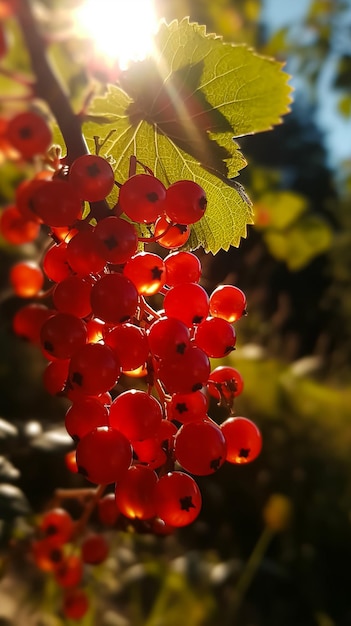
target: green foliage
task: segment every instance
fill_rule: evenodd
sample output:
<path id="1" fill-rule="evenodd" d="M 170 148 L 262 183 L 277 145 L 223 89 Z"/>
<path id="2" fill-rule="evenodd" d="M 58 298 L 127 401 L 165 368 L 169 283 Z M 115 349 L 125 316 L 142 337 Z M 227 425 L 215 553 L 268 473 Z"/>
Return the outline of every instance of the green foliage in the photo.
<path id="1" fill-rule="evenodd" d="M 90 149 L 95 147 L 95 137 L 106 139 L 103 144 L 103 154 L 110 157 L 118 179 L 123 182 L 127 178 L 130 156 L 135 154 L 139 160 L 152 169 L 155 175 L 168 184 L 182 178 L 193 179 L 203 186 L 208 195 L 209 208 L 201 222 L 194 226 L 190 246 L 194 248 L 201 246 L 214 253 L 240 243 L 240 238 L 246 236 L 246 225 L 252 223 L 251 204 L 242 187 L 232 180 L 247 163 L 233 138 L 269 129 L 281 122 L 281 116 L 288 111 L 290 88 L 280 63 L 258 55 L 244 45 L 235 46 L 223 43 L 222 39 L 212 34 L 207 34 L 205 28 L 184 19 L 179 23 L 163 24 L 155 38 L 156 53 L 153 58 L 135 64 L 120 77 L 120 87 L 110 87 L 106 95 L 95 99 L 88 112 L 88 121 L 83 127 Z"/>

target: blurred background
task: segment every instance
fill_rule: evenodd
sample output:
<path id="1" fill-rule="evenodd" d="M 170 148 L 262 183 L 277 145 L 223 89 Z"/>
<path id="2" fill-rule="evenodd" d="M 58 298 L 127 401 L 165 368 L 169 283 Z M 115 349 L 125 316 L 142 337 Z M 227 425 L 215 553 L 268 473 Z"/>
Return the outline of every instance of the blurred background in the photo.
<path id="1" fill-rule="evenodd" d="M 239 175 L 254 204 L 255 222 L 240 246 L 214 256 L 198 251 L 203 265 L 203 286 L 210 291 L 219 283 L 234 283 L 247 294 L 248 315 L 237 323 L 237 350 L 226 360 L 242 373 L 246 386 L 236 405 L 236 412 L 255 421 L 263 433 L 263 451 L 251 465 L 222 467 L 214 476 L 199 480 L 205 505 L 196 523 L 167 537 L 122 533 L 111 534 L 114 550 L 107 564 L 92 575 L 90 585 L 95 613 L 81 623 L 108 626 L 217 626 L 351 626 L 351 330 L 351 0 L 296 0 L 292 3 L 279 0 L 157 0 L 157 13 L 168 21 L 188 16 L 235 44 L 245 43 L 262 53 L 284 62 L 294 90 L 291 112 L 275 130 L 238 139 L 249 165 Z M 34 516 L 49 504 L 54 488 L 76 484 L 64 463 L 64 453 L 72 448 L 62 428 L 66 400 L 53 398 L 42 389 L 42 374 L 45 364 L 37 350 L 12 335 L 11 317 L 20 305 L 9 289 L 8 270 L 14 261 L 37 253 L 30 245 L 14 249 L 1 240 L 0 413 L 0 625 L 58 625 L 66 623 L 55 613 L 56 592 L 48 582 L 33 572 L 24 547 Z M 3 205 L 10 202 L 19 172 L 0 155 L 0 200 Z M 56 2 L 39 2 L 49 12 Z"/>

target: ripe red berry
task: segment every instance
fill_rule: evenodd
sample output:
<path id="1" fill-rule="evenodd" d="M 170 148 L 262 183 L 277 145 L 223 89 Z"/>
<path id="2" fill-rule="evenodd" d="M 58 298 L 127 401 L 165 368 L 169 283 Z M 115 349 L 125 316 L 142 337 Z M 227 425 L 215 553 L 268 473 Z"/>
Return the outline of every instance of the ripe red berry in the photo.
<path id="1" fill-rule="evenodd" d="M 238 370 L 230 366 L 219 366 L 210 372 L 207 387 L 211 396 L 219 400 L 224 397 L 227 402 L 231 403 L 234 399 L 236 397 L 242 393 L 244 383 L 242 377 L 238 371 Z"/>
<path id="2" fill-rule="evenodd" d="M 176 223 L 187 224 L 192 224 L 200 220 L 204 215 L 207 205 L 207 199 L 206 194 L 202 187 L 193 181 L 189 180 L 180 180 L 169 186 L 166 192 L 165 206 L 164 210 L 169 219 Z"/>
<path id="3" fill-rule="evenodd" d="M 187 242 L 190 236 L 190 226 L 183 224 L 173 223 L 168 220 L 166 216 L 161 216 L 156 220 L 154 232 L 154 237 L 156 237 L 159 245 L 167 249 L 173 250 L 181 247 Z"/>
<path id="4" fill-rule="evenodd" d="M 116 353 L 121 364 L 122 371 L 127 371 L 134 370 L 144 365 L 147 359 L 149 352 L 149 347 L 145 330 L 127 322 L 126 324 L 119 324 L 104 335 L 105 344 L 110 346 Z"/>
<path id="5" fill-rule="evenodd" d="M 54 508 L 44 514 L 39 525 L 39 529 L 44 537 L 51 546 L 61 546 L 69 541 L 73 533 L 74 525 L 72 518 L 66 510 L 61 508 Z"/>
<path id="6" fill-rule="evenodd" d="M 187 282 L 197 283 L 199 281 L 201 274 L 201 263 L 197 256 L 196 256 L 190 252 L 184 251 L 175 251 L 165 257 L 164 261 L 166 272 L 166 284 L 171 287 Z"/>
<path id="7" fill-rule="evenodd" d="M 91 312 L 91 308 L 90 297 L 92 285 L 91 281 L 80 276 L 74 275 L 73 276 L 69 276 L 58 283 L 55 287 L 53 294 L 53 302 L 58 311 L 64 313 L 68 313 L 80 318 L 86 318 Z"/>
<path id="8" fill-rule="evenodd" d="M 175 438 L 175 446 L 174 453 L 177 460 L 184 469 L 192 474 L 199 475 L 208 475 L 214 473 L 222 466 L 226 459 L 226 440 L 218 425 L 208 419 L 202 419 L 202 420 L 185 424 L 180 428 Z M 196 441 L 196 446 L 193 445 Z"/>
<path id="9" fill-rule="evenodd" d="M 85 323 L 80 319 L 70 314 L 64 313 L 57 313 L 43 323 L 40 333 L 41 342 L 43 349 L 55 358 L 64 359 L 68 359 L 78 350 L 86 344 L 87 336 Z"/>
<path id="10" fill-rule="evenodd" d="M 226 440 L 227 446 L 227 451 L 226 460 L 231 463 L 238 464 L 245 464 L 251 462 L 260 454 L 262 446 L 262 436 L 256 424 L 247 418 L 241 417 L 233 417 L 229 418 L 222 423 L 220 428 Z"/>
<path id="11" fill-rule="evenodd" d="M 106 322 L 114 324 L 126 322 L 135 314 L 138 303 L 138 293 L 136 288 L 132 282 L 126 277 L 121 274 L 107 274 L 98 280 L 93 287 L 91 293 L 91 302 L 94 315 Z"/>
<path id="12" fill-rule="evenodd" d="M 155 177 L 148 174 L 137 174 L 127 180 L 122 186 L 119 193 L 118 205 L 121 211 L 125 213 L 131 220 L 141 223 L 153 223 L 163 212 L 163 205 L 166 195 L 166 190 L 162 182 Z"/>
<path id="13" fill-rule="evenodd" d="M 115 399 L 111 405 L 109 418 L 111 427 L 117 429 L 125 435 L 130 441 L 137 440 L 142 440 L 153 436 L 157 431 L 160 425 L 163 415 L 161 406 L 157 399 L 141 390 L 131 389 L 122 393 Z"/>
<path id="14" fill-rule="evenodd" d="M 115 500 L 115 493 L 109 493 L 104 496 L 98 501 L 97 510 L 99 519 L 102 524 L 106 526 L 113 526 L 116 522 L 120 514 L 119 510 L 117 508 Z"/>
<path id="15" fill-rule="evenodd" d="M 108 484 L 117 482 L 121 478 L 132 462 L 132 449 L 129 441 L 120 431 L 105 427 L 100 427 L 95 429 L 86 435 L 78 442 L 76 452 L 77 463 L 79 472 L 85 476 L 89 481 L 98 484 Z"/>
<path id="16" fill-rule="evenodd" d="M 246 311 L 246 296 L 240 289 L 232 285 L 219 285 L 213 292 L 210 297 L 210 314 L 214 317 L 219 317 L 224 319 L 231 323 L 239 319 Z"/>
<path id="17" fill-rule="evenodd" d="M 234 350 L 236 341 L 236 334 L 234 329 L 230 323 L 223 319 L 214 317 L 208 317 L 195 329 L 194 340 L 195 344 L 203 350 L 210 358 L 219 358 L 227 356 L 230 352 Z"/>
<path id="18" fill-rule="evenodd" d="M 19 245 L 33 241 L 39 236 L 40 226 L 38 222 L 30 220 L 22 215 L 16 206 L 9 206 L 4 209 L 0 217 L 0 232 L 3 238 L 8 242 L 15 245 Z"/>
<path id="19" fill-rule="evenodd" d="M 22 261 L 11 267 L 9 278 L 13 289 L 16 295 L 23 298 L 28 298 L 33 297 L 39 293 L 43 286 L 44 278 L 41 268 L 33 261 Z"/>
<path id="20" fill-rule="evenodd" d="M 9 141 L 26 160 L 38 154 L 44 154 L 48 149 L 52 140 L 52 135 L 51 130 L 42 116 L 31 111 L 27 111 L 18 114 L 9 121 L 7 128 L 6 136 Z"/>
<path id="21" fill-rule="evenodd" d="M 201 389 L 207 382 L 210 372 L 210 362 L 208 357 L 201 349 L 196 346 L 191 346 L 181 355 L 177 355 L 171 359 L 163 360 L 156 366 L 156 376 L 161 382 L 168 393 L 189 393 Z"/>
<path id="22" fill-rule="evenodd" d="M 189 327 L 199 324 L 207 317 L 209 309 L 209 299 L 205 289 L 196 283 L 185 283 L 177 285 L 168 291 L 164 299 L 164 308 L 165 312 L 168 317 L 173 317 L 182 321 Z"/>
<path id="23" fill-rule="evenodd" d="M 116 504 L 121 513 L 129 518 L 148 519 L 155 517 L 156 509 L 154 497 L 155 486 L 158 480 L 157 474 L 153 470 L 143 466 L 139 465 L 130 467 L 118 483 L 115 490 Z"/>
<path id="24" fill-rule="evenodd" d="M 62 560 L 54 571 L 54 577 L 58 585 L 63 588 L 69 588 L 74 587 L 79 584 L 82 578 L 83 574 L 83 565 L 80 557 L 76 555 L 73 554 L 65 556 Z"/>
<path id="25" fill-rule="evenodd" d="M 147 335 L 151 352 L 156 358 L 167 359 L 172 359 L 172 357 L 183 354 L 190 344 L 190 333 L 188 327 L 180 320 L 170 317 L 161 317 L 152 324 L 149 329 Z"/>
<path id="26" fill-rule="evenodd" d="M 136 287 L 140 295 L 150 296 L 159 292 L 164 285 L 166 276 L 164 263 L 161 257 L 155 254 L 147 252 L 140 252 L 129 259 L 124 268 L 123 272 L 133 283 Z"/>
<path id="27" fill-rule="evenodd" d="M 71 166 L 69 172 L 69 180 L 76 189 L 82 200 L 93 202 L 103 200 L 112 190 L 114 186 L 114 173 L 111 166 L 107 160 L 97 155 L 88 154 L 80 157 L 75 160 Z"/>
<path id="28" fill-rule="evenodd" d="M 112 389 L 120 377 L 121 371 L 120 364 L 114 351 L 108 346 L 97 343 L 88 343 L 75 352 L 70 361 L 68 383 L 71 389 L 75 392 L 92 396 L 101 394 Z"/>
<path id="29" fill-rule="evenodd" d="M 187 423 L 200 420 L 206 417 L 209 404 L 207 396 L 200 390 L 187 394 L 181 393 L 176 393 L 172 395 L 171 399 L 167 405 L 167 416 L 169 420 L 175 420 L 182 423 Z"/>
<path id="30" fill-rule="evenodd" d="M 176 471 L 168 473 L 160 478 L 155 487 L 154 495 L 156 507 L 157 515 L 167 524 L 174 527 L 182 527 L 192 523 L 198 516 L 201 510 L 202 500 L 200 491 L 198 486 L 193 478 L 185 473 Z"/>
<path id="31" fill-rule="evenodd" d="M 94 429 L 101 426 L 109 426 L 108 412 L 107 408 L 95 398 L 86 397 L 74 402 L 68 409 L 65 416 L 65 426 L 68 433 L 75 441 L 77 441 Z"/>
<path id="32" fill-rule="evenodd" d="M 81 201 L 74 187 L 67 181 L 57 179 L 42 182 L 39 186 L 34 189 L 29 201 L 32 211 L 46 224 L 53 227 L 69 226 L 73 225 L 75 221 L 81 217 L 82 211 Z"/>
<path id="33" fill-rule="evenodd" d="M 112 215 L 100 220 L 95 228 L 94 235 L 96 239 L 99 253 L 105 261 L 114 264 L 124 264 L 136 253 L 138 245 L 138 235 L 134 225 L 121 218 Z"/>

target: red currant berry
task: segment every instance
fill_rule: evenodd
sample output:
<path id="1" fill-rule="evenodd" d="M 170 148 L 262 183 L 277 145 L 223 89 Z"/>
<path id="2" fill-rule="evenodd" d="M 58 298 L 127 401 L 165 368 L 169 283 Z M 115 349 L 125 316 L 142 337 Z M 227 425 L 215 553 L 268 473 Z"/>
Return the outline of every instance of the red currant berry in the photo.
<path id="1" fill-rule="evenodd" d="M 100 426 L 109 426 L 108 409 L 100 402 L 96 398 L 88 398 L 83 398 L 73 403 L 66 412 L 65 419 L 65 426 L 68 433 L 75 441 L 77 441 L 94 429 Z"/>
<path id="2" fill-rule="evenodd" d="M 132 460 L 132 449 L 129 441 L 121 432 L 107 427 L 99 427 L 86 435 L 78 442 L 76 452 L 77 463 L 79 472 L 85 476 L 90 482 L 98 484 L 108 484 L 118 482 L 131 464 Z"/>
<path id="3" fill-rule="evenodd" d="M 33 241 L 38 237 L 40 229 L 40 225 L 35 221 L 30 220 L 24 217 L 15 206 L 9 206 L 4 209 L 0 217 L 0 232 L 3 238 L 8 242 L 15 245 L 19 245 Z"/>
<path id="4" fill-rule="evenodd" d="M 164 308 L 165 312 L 168 317 L 173 317 L 182 321 L 189 327 L 199 324 L 207 317 L 209 309 L 209 299 L 205 289 L 196 283 L 185 283 L 177 285 L 168 291 L 164 299 Z"/>
<path id="5" fill-rule="evenodd" d="M 159 292 L 165 283 L 165 267 L 162 258 L 155 254 L 147 252 L 140 252 L 131 258 L 126 264 L 123 271 L 124 275 L 128 277 L 136 287 L 140 295 L 150 296 Z"/>
<path id="6" fill-rule="evenodd" d="M 90 297 L 92 285 L 90 281 L 76 275 L 72 276 L 69 276 L 57 284 L 53 293 L 53 303 L 59 312 L 71 314 L 79 318 L 87 317 L 91 312 L 91 308 Z"/>
<path id="7" fill-rule="evenodd" d="M 262 446 L 262 437 L 260 431 L 254 422 L 244 417 L 230 417 L 221 424 L 220 428 L 226 440 L 227 446 L 227 451 L 226 460 L 231 463 L 238 464 L 245 464 L 251 462 L 260 454 Z"/>
<path id="8" fill-rule="evenodd" d="M 94 234 L 97 241 L 99 253 L 105 261 L 114 264 L 124 264 L 136 253 L 138 245 L 138 235 L 134 226 L 125 220 L 112 215 L 100 220 L 95 228 Z"/>
<path id="9" fill-rule="evenodd" d="M 220 366 L 211 371 L 208 379 L 208 383 L 207 387 L 210 395 L 218 400 L 223 396 L 226 401 L 231 402 L 239 395 L 242 393 L 244 383 L 241 375 L 235 368 L 228 366 Z"/>
<path id="10" fill-rule="evenodd" d="M 44 514 L 39 525 L 39 529 L 45 539 L 49 542 L 51 546 L 61 546 L 69 541 L 73 533 L 74 525 L 72 518 L 67 511 L 61 508 L 56 508 L 49 511 Z"/>
<path id="11" fill-rule="evenodd" d="M 227 356 L 230 352 L 234 350 L 236 341 L 236 334 L 234 329 L 230 323 L 223 319 L 214 317 L 214 318 L 209 317 L 200 324 L 195 330 L 194 339 L 195 344 L 199 347 L 211 358 L 221 358 Z"/>
<path id="12" fill-rule="evenodd" d="M 89 229 L 80 231 L 71 238 L 67 245 L 67 261 L 72 270 L 78 274 L 84 276 L 101 272 L 105 265 L 105 259 L 101 256 L 98 243 L 93 229 Z"/>
<path id="13" fill-rule="evenodd" d="M 44 322 L 40 333 L 42 348 L 51 355 L 59 359 L 68 359 L 78 350 L 86 344 L 87 336 L 85 323 L 80 319 L 72 315 L 64 313 L 57 313 Z"/>
<path id="14" fill-rule="evenodd" d="M 51 130 L 42 116 L 31 111 L 27 111 L 18 114 L 9 121 L 7 128 L 6 136 L 8 140 L 25 159 L 29 159 L 36 155 L 45 153 L 51 144 L 52 138 Z"/>
<path id="15" fill-rule="evenodd" d="M 128 518 L 147 519 L 153 518 L 156 513 L 154 497 L 155 486 L 158 479 L 157 474 L 151 469 L 140 465 L 130 467 L 118 483 L 115 490 L 116 504 L 120 512 Z"/>
<path id="16" fill-rule="evenodd" d="M 160 478 L 155 487 L 154 495 L 156 507 L 157 515 L 167 524 L 174 527 L 182 527 L 191 524 L 198 516 L 200 512 L 202 503 L 201 493 L 197 484 L 191 476 L 182 472 L 170 472 Z"/>
<path id="17" fill-rule="evenodd" d="M 32 211 L 46 224 L 53 227 L 70 226 L 81 217 L 82 211 L 81 201 L 75 189 L 69 182 L 58 179 L 42 182 L 41 185 L 34 189 L 29 202 Z"/>
<path id="18" fill-rule="evenodd" d="M 161 406 L 157 399 L 140 390 L 132 389 L 124 392 L 118 396 L 111 405 L 110 410 L 110 426 L 117 429 L 121 432 L 130 440 L 142 440 L 154 435 L 159 427 L 163 416 Z"/>
<path id="19" fill-rule="evenodd" d="M 165 216 L 160 216 L 156 221 L 155 225 L 154 236 L 157 240 L 157 243 L 164 248 L 173 250 L 182 246 L 187 242 L 190 236 L 190 228 L 188 225 L 169 222 Z"/>
<path id="20" fill-rule="evenodd" d="M 129 371 L 134 370 L 144 365 L 147 360 L 149 352 L 149 348 L 146 334 L 144 329 L 138 327 L 128 323 L 126 324 L 119 324 L 104 336 L 105 344 L 110 346 L 116 353 L 121 364 L 122 371 Z"/>
<path id="21" fill-rule="evenodd" d="M 157 364 L 156 371 L 156 375 L 163 385 L 168 393 L 190 393 L 200 389 L 206 384 L 210 373 L 210 362 L 208 357 L 201 349 L 196 346 L 190 346 L 183 355 L 178 355 L 172 359 L 162 360 Z"/>
<path id="22" fill-rule="evenodd" d="M 164 211 L 170 220 L 183 224 L 192 224 L 200 220 L 204 215 L 207 205 L 207 199 L 206 194 L 202 187 L 193 181 L 189 180 L 180 180 L 169 186 L 166 192 Z"/>
<path id="23" fill-rule="evenodd" d="M 104 496 L 98 501 L 97 510 L 99 519 L 102 524 L 106 526 L 114 526 L 120 514 L 120 513 L 116 506 L 115 497 L 114 493 L 109 493 Z"/>
<path id="24" fill-rule="evenodd" d="M 55 570 L 54 573 L 54 577 L 58 585 L 63 588 L 68 588 L 77 586 L 80 582 L 82 578 L 83 574 L 83 565 L 80 557 L 73 555 L 66 555 Z"/>
<path id="25" fill-rule="evenodd" d="M 128 179 L 122 186 L 119 193 L 118 205 L 121 211 L 125 213 L 131 220 L 141 223 L 153 223 L 163 212 L 163 205 L 166 195 L 166 190 L 162 182 L 155 177 L 147 174 L 138 174 Z"/>
<path id="26" fill-rule="evenodd" d="M 171 399 L 167 405 L 167 415 L 168 419 L 183 423 L 187 423 L 200 420 L 206 417 L 209 404 L 207 397 L 201 390 L 200 390 L 187 394 L 180 393 L 176 393 L 172 395 Z"/>
<path id="27" fill-rule="evenodd" d="M 183 354 L 190 344 L 190 333 L 188 327 L 181 321 L 174 318 L 162 317 L 155 321 L 150 327 L 147 334 L 151 352 L 156 358 L 167 359 L 172 359 L 172 357 Z"/>
<path id="28" fill-rule="evenodd" d="M 112 190 L 114 186 L 114 173 L 111 166 L 106 159 L 96 155 L 88 154 L 76 159 L 71 166 L 69 172 L 69 181 L 76 189 L 81 199 L 90 202 L 96 202 L 104 199 Z"/>
<path id="29" fill-rule="evenodd" d="M 199 475 L 208 475 L 214 473 L 222 466 L 226 459 L 226 440 L 218 425 L 208 419 L 184 424 L 179 430 L 175 438 L 175 447 L 174 451 L 176 459 L 184 469 L 192 474 Z M 196 446 L 193 445 L 196 441 Z"/>
<path id="30" fill-rule="evenodd" d="M 9 278 L 13 289 L 16 295 L 23 298 L 28 298 L 36 296 L 39 293 L 43 286 L 44 278 L 41 268 L 33 261 L 22 261 L 13 266 L 10 271 Z"/>
<path id="31" fill-rule="evenodd" d="M 126 277 L 121 274 L 109 274 L 102 276 L 93 287 L 91 293 L 91 302 L 94 315 L 99 318 L 108 323 L 116 324 L 126 322 L 135 314 L 138 303 L 138 293 L 136 288 L 132 282 Z"/>
<path id="32" fill-rule="evenodd" d="M 187 282 L 197 283 L 200 279 L 201 275 L 201 264 L 199 258 L 190 252 L 182 251 L 176 251 L 169 254 L 164 260 L 166 271 L 166 284 L 171 287 Z"/>
<path id="33" fill-rule="evenodd" d="M 240 289 L 232 285 L 221 285 L 214 290 L 210 297 L 210 314 L 214 317 L 219 317 L 224 319 L 231 323 L 239 319 L 242 315 L 246 313 L 246 296 Z"/>
<path id="34" fill-rule="evenodd" d="M 67 245 L 64 241 L 59 244 L 55 244 L 48 249 L 43 259 L 43 270 L 47 277 L 51 280 L 58 283 L 67 277 L 72 275 L 72 271 L 67 260 Z"/>
<path id="35" fill-rule="evenodd" d="M 68 384 L 72 390 L 80 393 L 94 396 L 105 393 L 114 387 L 120 376 L 121 372 L 121 368 L 116 355 L 110 347 L 99 343 L 91 344 L 91 343 L 84 346 L 74 353 L 70 363 Z"/>

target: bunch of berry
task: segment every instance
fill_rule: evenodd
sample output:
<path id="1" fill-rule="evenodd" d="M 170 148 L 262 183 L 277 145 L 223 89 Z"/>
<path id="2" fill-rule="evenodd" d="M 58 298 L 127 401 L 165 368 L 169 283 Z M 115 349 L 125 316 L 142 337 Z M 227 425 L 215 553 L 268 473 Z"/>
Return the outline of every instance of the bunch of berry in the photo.
<path id="1" fill-rule="evenodd" d="M 35 299 L 18 310 L 13 321 L 14 332 L 39 346 L 49 362 L 44 373 L 44 386 L 53 395 L 64 395 L 71 403 L 65 417 L 66 430 L 76 443 L 72 468 L 96 485 L 114 485 L 113 504 L 117 513 L 131 520 L 143 520 L 151 531 L 162 532 L 189 524 L 197 518 L 201 508 L 201 494 L 194 477 L 213 474 L 225 463 L 247 463 L 258 456 L 261 446 L 261 435 L 253 421 L 233 414 L 233 401 L 244 389 L 239 371 L 229 366 L 211 367 L 210 359 L 223 358 L 234 349 L 236 340 L 234 324 L 246 311 L 246 297 L 237 286 L 221 285 L 209 296 L 201 284 L 201 263 L 193 253 L 180 249 L 189 237 L 191 225 L 203 217 L 207 203 L 205 191 L 192 180 L 180 180 L 166 187 L 145 167 L 143 173 L 134 173 L 120 186 L 117 204 L 110 209 L 107 200 L 115 186 L 114 171 L 102 156 L 88 154 L 79 157 L 69 167 L 58 158 L 45 170 L 18 186 L 15 205 L 5 209 L 1 215 L 0 228 L 3 237 L 12 243 L 21 244 L 47 235 L 51 240 L 40 264 L 22 261 L 12 268 L 10 278 L 14 291 L 19 297 Z M 62 545 L 72 539 L 72 522 L 67 514 L 54 510 L 45 515 L 40 527 L 46 536 L 35 545 L 35 558 L 40 567 L 53 570 L 60 586 L 74 589 L 81 578 L 82 562 L 92 562 L 91 552 L 107 555 L 100 541 L 81 545 L 81 556 L 63 556 Z M 24 160 L 45 154 L 51 142 L 51 134 L 44 120 L 34 112 L 16 115 L 7 123 L 5 138 Z M 228 406 L 228 417 L 219 426 L 208 414 L 210 397 Z M 67 595 L 65 613 L 73 616 L 86 609 L 86 598 L 79 594 Z M 141 242 L 158 242 L 165 255 L 141 250 Z M 162 308 L 157 311 L 150 303 L 161 298 Z M 140 237 L 141 226 L 150 232 L 150 238 Z M 132 387 L 132 377 L 139 377 L 138 389 Z"/>

